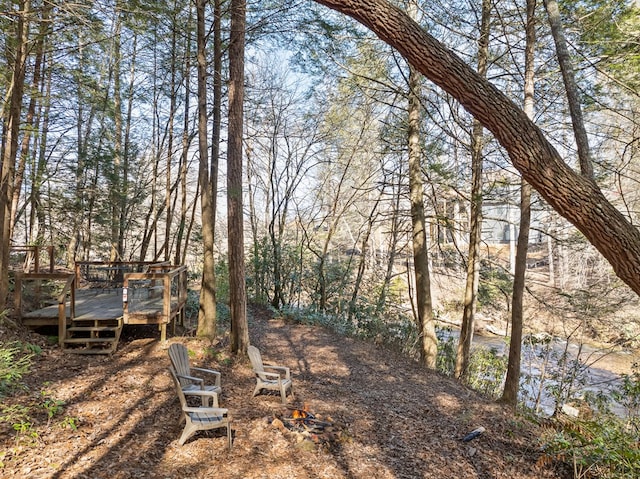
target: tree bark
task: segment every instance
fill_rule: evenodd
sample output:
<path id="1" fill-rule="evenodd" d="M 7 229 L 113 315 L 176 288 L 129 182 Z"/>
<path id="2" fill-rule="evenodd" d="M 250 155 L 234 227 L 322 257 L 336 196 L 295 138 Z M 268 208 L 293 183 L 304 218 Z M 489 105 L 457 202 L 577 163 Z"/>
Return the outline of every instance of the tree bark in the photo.
<path id="1" fill-rule="evenodd" d="M 39 119 L 36 113 L 39 98 L 41 98 L 39 89 L 41 82 L 42 67 L 45 55 L 45 41 L 50 32 L 51 26 L 50 15 L 53 7 L 49 3 L 42 8 L 39 30 L 35 44 L 33 49 L 35 54 L 33 70 L 33 79 L 30 88 L 30 98 L 25 119 L 25 126 L 20 148 L 20 160 L 16 172 L 14 180 L 14 187 L 11 210 L 12 212 L 10 230 L 10 236 L 13 237 L 14 226 L 19 219 L 18 213 L 20 197 L 27 161 L 30 155 L 30 145 L 33 134 L 39 127 L 38 123 Z M 35 152 L 37 141 L 37 137 L 34 143 L 33 156 L 36 156 Z M 33 237 L 28 239 L 33 242 Z"/>
<path id="2" fill-rule="evenodd" d="M 420 138 L 420 100 L 418 92 L 420 87 L 419 74 L 414 68 L 410 67 L 408 83 L 408 146 L 409 184 L 411 205 L 412 241 L 416 287 L 416 305 L 418 333 L 420 340 L 420 359 L 428 369 L 436 369 L 437 349 L 437 341 L 432 303 L 430 274 L 428 258 L 428 250 L 424 204 L 424 190 L 422 178 Z M 417 14 L 417 5 L 415 1 L 410 1 L 408 13 L 414 18 Z"/>
<path id="3" fill-rule="evenodd" d="M 15 34 L 16 46 L 14 52 L 14 61 L 12 66 L 9 107 L 3 122 L 3 129 L 2 146 L 0 160 L 0 227 L 2 231 L 0 249 L 0 309 L 3 309 L 9 292 L 9 251 L 11 242 L 12 204 L 15 170 L 18 147 L 18 139 L 23 97 L 25 75 L 26 53 L 28 37 L 28 17 L 30 10 L 30 0 L 19 2 L 18 9 L 20 13 L 17 17 Z"/>
<path id="4" fill-rule="evenodd" d="M 369 246 L 374 224 L 378 214 L 378 210 L 382 195 L 382 188 L 379 192 L 377 197 L 374 202 L 368 217 L 366 229 L 362 237 L 360 258 L 355 279 L 353 283 L 353 288 L 348 310 L 348 322 L 351 323 L 354 319 L 355 314 L 357 311 L 357 301 L 360 294 L 360 290 L 366 269 L 367 261 L 369 254 Z M 357 246 L 355 243 L 353 247 Z"/>
<path id="5" fill-rule="evenodd" d="M 393 278 L 398 250 L 397 246 L 403 233 L 401 222 L 401 216 L 403 212 L 401 208 L 401 201 L 402 197 L 401 190 L 401 184 L 402 171 L 391 173 L 391 185 L 392 191 L 390 195 L 392 199 L 392 205 L 389 209 L 390 221 L 389 231 L 387 235 L 388 240 L 387 253 L 385 256 L 386 262 L 385 273 L 380 286 L 380 292 L 376 301 L 376 314 L 384 313 L 391 282 Z M 409 297 L 415 320 L 419 322 L 417 311 L 415 310 L 413 298 L 410 291 Z M 407 274 L 409 275 L 409 268 L 407 265 Z"/>
<path id="6" fill-rule="evenodd" d="M 246 0 L 231 0 L 231 29 L 229 51 L 229 128 L 227 180 L 229 275 L 231 325 L 231 351 L 239 355 L 245 355 L 249 344 L 248 325 L 246 310 L 246 290 L 244 257 L 242 165 L 243 161 L 242 147 L 243 135 L 244 59 L 246 12 Z"/>
<path id="7" fill-rule="evenodd" d="M 216 288 L 214 250 L 214 220 L 215 216 L 213 194 L 213 186 L 210 179 L 209 170 L 207 135 L 207 96 L 206 73 L 206 49 L 205 8 L 206 0 L 196 0 L 197 28 L 197 58 L 198 92 L 198 133 L 199 155 L 199 177 L 202 223 L 203 251 L 204 257 L 197 331 L 196 336 L 214 338 L 216 334 Z"/>
<path id="8" fill-rule="evenodd" d="M 122 182 L 121 187 L 123 200 L 122 201 L 119 218 L 118 248 L 122 258 L 125 248 L 125 239 L 130 216 L 129 197 L 130 184 L 129 180 L 131 147 L 131 133 L 133 117 L 133 112 L 135 100 L 134 95 L 136 75 L 136 63 L 138 42 L 137 41 L 137 34 L 134 33 L 133 42 L 133 49 L 131 53 L 131 61 L 129 71 L 129 79 L 127 89 L 127 103 L 124 128 L 123 132 L 122 171 Z M 126 258 L 132 258 L 130 252 Z"/>
<path id="9" fill-rule="evenodd" d="M 395 48 L 420 72 L 455 98 L 492 133 L 508 153 L 513 164 L 523 176 L 559 214 L 576 226 L 610 263 L 618 276 L 640 296 L 640 231 L 628 221 L 626 217 L 611 204 L 592 181 L 574 172 L 564 161 L 542 132 L 527 116 L 524 112 L 496 87 L 476 73 L 450 50 L 445 47 L 409 18 L 406 13 L 384 0 L 316 0 L 316 2 L 330 7 L 354 18 L 369 28 L 384 41 Z"/>

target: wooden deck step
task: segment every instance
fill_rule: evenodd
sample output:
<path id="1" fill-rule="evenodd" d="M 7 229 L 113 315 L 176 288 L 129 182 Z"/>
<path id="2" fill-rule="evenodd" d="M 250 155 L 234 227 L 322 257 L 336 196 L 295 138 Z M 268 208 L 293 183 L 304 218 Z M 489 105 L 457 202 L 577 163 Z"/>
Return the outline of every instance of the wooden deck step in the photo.
<path id="1" fill-rule="evenodd" d="M 66 338 L 64 341 L 65 344 L 79 344 L 100 343 L 109 344 L 113 343 L 116 338 L 110 337 L 74 337 L 70 338 Z"/>
<path id="2" fill-rule="evenodd" d="M 73 333 L 88 332 L 86 333 L 94 332 L 98 333 L 99 332 L 115 332 L 121 329 L 117 326 L 72 326 L 67 329 L 67 332 Z"/>
<path id="3" fill-rule="evenodd" d="M 106 354 L 110 354 L 113 352 L 111 348 L 107 349 L 91 348 L 64 348 L 66 353 L 74 354 L 91 355 Z"/>
<path id="4" fill-rule="evenodd" d="M 122 317 L 117 319 L 77 319 L 73 321 L 71 326 L 66 330 L 67 337 L 63 341 L 63 349 L 67 352 L 77 354 L 110 354 L 116 350 L 123 325 Z"/>
<path id="5" fill-rule="evenodd" d="M 72 322 L 74 326 L 75 325 L 81 325 L 85 326 L 90 325 L 96 326 L 103 325 L 115 325 L 119 324 L 122 320 L 122 318 L 103 318 L 105 319 L 95 318 L 86 319 L 78 318 L 74 318 Z"/>

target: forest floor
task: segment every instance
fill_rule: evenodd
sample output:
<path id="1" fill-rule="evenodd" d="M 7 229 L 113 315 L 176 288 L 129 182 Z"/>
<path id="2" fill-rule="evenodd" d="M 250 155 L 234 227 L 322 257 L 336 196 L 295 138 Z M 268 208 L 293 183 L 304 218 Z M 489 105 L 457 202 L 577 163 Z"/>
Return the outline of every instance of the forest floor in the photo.
<path id="1" fill-rule="evenodd" d="M 112 356 L 86 356 L 66 354 L 54 346 L 43 346 L 43 353 L 34 358 L 31 372 L 22 379 L 27 388 L 3 400 L 6 407 L 48 402 L 55 415 L 48 420 L 45 408 L 40 408 L 42 417 L 31 417 L 32 433 L 17 437 L 10 424 L 0 422 L 0 478 L 113 479 L 138 478 L 338 479 L 481 478 L 563 478 L 562 468 L 542 454 L 540 428 L 448 378 L 426 370 L 404 356 L 374 344 L 346 338 L 325 329 L 273 319 L 267 311 L 250 310 L 250 342 L 261 349 L 265 361 L 291 366 L 295 395 L 286 408 L 275 394 L 251 397 L 255 383 L 248 359 L 230 357 L 226 338 L 213 343 L 187 336 L 172 337 L 163 345 L 155 328 L 139 327 L 125 330 L 117 351 Z M 177 442 L 182 430 L 179 402 L 167 370 L 169 361 L 166 349 L 171 342 L 183 342 L 194 354 L 192 363 L 222 371 L 221 406 L 229 408 L 233 421 L 233 449 L 227 450 L 224 429 L 198 433 L 180 447 Z M 292 408 L 303 408 L 331 426 L 330 431 L 312 439 L 287 429 L 273 419 L 290 417 Z M 479 425 L 487 431 L 467 443 L 461 439 Z M 12 340 L 17 332 L 0 328 L 0 341 Z M 34 336 L 21 338 L 33 342 Z M 56 400 L 65 402 L 56 408 Z"/>

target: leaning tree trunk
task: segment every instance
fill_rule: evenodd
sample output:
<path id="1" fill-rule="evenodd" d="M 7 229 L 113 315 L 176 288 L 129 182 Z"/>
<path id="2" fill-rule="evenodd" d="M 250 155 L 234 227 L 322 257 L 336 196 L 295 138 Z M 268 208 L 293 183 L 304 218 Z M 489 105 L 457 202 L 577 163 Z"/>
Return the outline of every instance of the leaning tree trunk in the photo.
<path id="1" fill-rule="evenodd" d="M 380 203 L 383 190 L 381 189 L 379 192 L 378 196 L 375 200 L 367 219 L 367 225 L 361 241 L 361 251 L 356 276 L 354 282 L 348 309 L 348 323 L 352 322 L 357 311 L 357 301 L 360 295 L 360 290 L 366 269 L 367 262 L 369 253 L 368 248 L 373 228 L 378 212 L 378 208 Z"/>
<path id="2" fill-rule="evenodd" d="M 402 172 L 393 173 L 391 182 L 392 191 L 393 205 L 390 212 L 390 229 L 387 234 L 388 242 L 385 273 L 379 288 L 380 292 L 376 301 L 376 314 L 380 314 L 384 311 L 387 301 L 387 297 L 394 274 L 396 258 L 398 249 L 397 247 L 401 232 L 401 222 L 400 217 L 402 213 L 400 205 L 402 196 L 400 193 L 400 178 L 396 182 L 393 175 L 402 176 Z M 417 311 L 414 311 L 414 318 L 418 318 Z M 413 299 L 410 297 L 411 304 L 413 310 Z M 398 187 L 397 191 L 393 190 Z"/>
<path id="3" fill-rule="evenodd" d="M 508 153 L 513 164 L 523 176 L 559 214 L 575 225 L 609 262 L 618 276 L 640 296 L 640 231 L 618 210 L 607 199 L 593 181 L 574 172 L 564 161 L 539 128 L 503 93 L 480 75 L 408 17 L 406 13 L 385 0 L 314 0 L 355 18 L 400 52 L 415 68 L 455 98 L 491 132 Z"/>

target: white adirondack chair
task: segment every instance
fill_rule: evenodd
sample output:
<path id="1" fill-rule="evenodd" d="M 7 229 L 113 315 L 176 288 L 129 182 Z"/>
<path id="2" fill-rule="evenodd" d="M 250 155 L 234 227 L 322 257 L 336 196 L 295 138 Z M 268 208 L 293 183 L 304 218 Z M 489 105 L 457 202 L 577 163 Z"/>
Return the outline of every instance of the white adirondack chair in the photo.
<path id="1" fill-rule="evenodd" d="M 174 368 L 169 368 L 180 402 L 182 411 L 182 416 L 185 421 L 185 426 L 178 442 L 181 446 L 194 434 L 198 431 L 226 427 L 228 444 L 230 450 L 232 447 L 232 442 L 231 419 L 228 413 L 228 409 L 218 407 L 218 396 L 216 392 L 203 390 L 195 390 L 184 392 Z M 186 396 L 199 396 L 202 398 L 207 397 L 213 399 L 213 407 L 203 406 L 192 407 L 187 404 Z M 203 398 L 202 403 L 206 403 Z"/>
<path id="2" fill-rule="evenodd" d="M 292 398 L 294 398 L 293 385 L 289 368 L 283 366 L 264 364 L 261 357 L 260 351 L 254 346 L 248 346 L 248 353 L 256 379 L 256 385 L 253 394 L 254 398 L 261 390 L 274 390 L 280 392 L 282 403 L 286 404 L 287 391 L 289 391 Z"/>
<path id="3" fill-rule="evenodd" d="M 221 373 L 217 371 L 209 369 L 191 366 L 187 348 L 182 344 L 178 343 L 174 343 L 170 345 L 168 352 L 171 362 L 183 391 L 185 394 L 194 391 L 201 390 L 213 392 L 221 395 Z M 213 384 L 207 384 L 199 375 L 205 375 L 213 378 Z M 207 396 L 202 396 L 203 406 L 207 406 L 209 397 Z"/>

